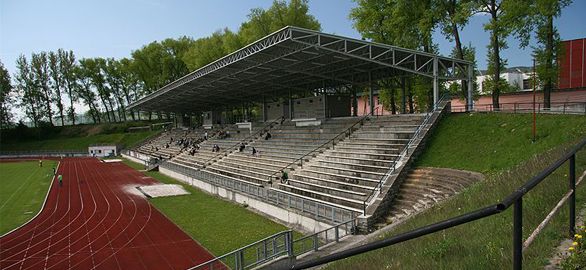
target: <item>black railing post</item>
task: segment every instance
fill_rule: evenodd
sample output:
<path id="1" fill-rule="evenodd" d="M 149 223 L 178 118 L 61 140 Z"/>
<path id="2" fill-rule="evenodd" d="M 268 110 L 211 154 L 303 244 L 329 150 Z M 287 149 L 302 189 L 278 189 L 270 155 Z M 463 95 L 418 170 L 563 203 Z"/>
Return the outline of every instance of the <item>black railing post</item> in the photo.
<path id="1" fill-rule="evenodd" d="M 522 249 L 523 245 L 522 236 L 522 196 L 515 201 L 514 206 L 513 213 L 514 217 L 513 224 L 513 269 L 518 270 L 522 269 Z"/>
<path id="2" fill-rule="evenodd" d="M 569 162 L 569 187 L 572 192 L 569 198 L 569 216 L 570 220 L 569 225 L 569 229 L 570 237 L 573 237 L 575 233 L 575 204 L 576 198 L 575 194 L 576 190 L 575 180 L 575 154 L 570 157 Z"/>

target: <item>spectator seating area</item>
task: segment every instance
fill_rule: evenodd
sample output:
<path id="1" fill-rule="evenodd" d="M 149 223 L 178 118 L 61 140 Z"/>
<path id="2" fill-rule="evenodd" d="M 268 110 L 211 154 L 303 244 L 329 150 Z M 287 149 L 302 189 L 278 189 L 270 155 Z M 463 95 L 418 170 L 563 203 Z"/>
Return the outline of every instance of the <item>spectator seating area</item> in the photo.
<path id="1" fill-rule="evenodd" d="M 259 133 L 265 126 L 261 124 L 253 125 L 252 129 L 240 129 L 235 125 L 230 125 L 222 129 L 216 131 L 213 136 L 211 136 L 200 144 L 200 148 L 193 152 L 184 152 L 171 161 L 184 166 L 196 168 L 202 168 L 222 158 L 227 154 L 234 150 L 241 143 L 251 139 L 250 137 Z M 217 148 L 213 149 L 215 145 Z"/>
<path id="2" fill-rule="evenodd" d="M 346 118 L 342 119 L 332 119 L 324 121 L 321 125 L 317 126 L 296 127 L 296 123 L 292 121 L 286 121 L 270 130 L 271 137 L 267 138 L 266 133 L 250 143 L 245 145 L 243 150 L 236 149 L 229 155 L 206 167 L 206 171 L 219 174 L 262 185 L 271 185 L 272 180 L 270 176 L 280 176 L 279 171 L 306 154 L 318 147 L 346 129 L 357 120 L 354 118 Z M 253 147 L 257 151 L 253 155 Z"/>
<path id="3" fill-rule="evenodd" d="M 384 116 L 368 119 L 361 128 L 354 132 L 347 138 L 317 156 L 291 175 L 288 183 L 279 183 L 277 187 L 283 191 L 290 192 L 345 207 L 358 212 L 362 211 L 364 201 L 371 194 L 378 183 L 394 164 L 396 159 L 404 148 L 423 119 L 423 115 L 404 115 L 400 116 Z"/>
<path id="4" fill-rule="evenodd" d="M 164 159 L 169 159 L 177 155 L 192 146 L 201 142 L 206 131 L 202 129 L 189 130 L 173 129 L 172 130 L 163 132 L 162 134 L 146 142 L 135 148 L 137 152 L 147 155 L 153 158 Z"/>
<path id="5" fill-rule="evenodd" d="M 138 151 L 152 156 L 161 155 L 165 158 L 171 157 L 170 162 L 187 167 L 199 169 L 239 181 L 243 181 L 270 189 L 276 189 L 284 193 L 289 193 L 356 212 L 362 212 L 364 202 L 371 194 L 381 179 L 395 164 L 396 160 L 423 120 L 424 116 L 416 114 L 361 118 L 352 117 L 327 119 L 316 125 L 303 126 L 294 121 L 287 120 L 269 127 L 261 123 L 253 125 L 252 129 L 239 129 L 235 124 L 212 132 L 208 130 L 208 139 L 203 141 L 204 130 L 188 131 L 171 131 L 140 147 Z M 171 136 L 175 140 L 179 138 L 191 142 L 201 139 L 197 144 L 184 148 L 171 143 Z M 287 181 L 280 181 L 281 169 L 289 174 Z M 352 133 L 347 132 L 353 124 Z M 354 125 L 363 119 L 362 124 Z M 266 130 L 271 135 L 268 139 Z M 337 136 L 336 141 L 330 141 Z"/>

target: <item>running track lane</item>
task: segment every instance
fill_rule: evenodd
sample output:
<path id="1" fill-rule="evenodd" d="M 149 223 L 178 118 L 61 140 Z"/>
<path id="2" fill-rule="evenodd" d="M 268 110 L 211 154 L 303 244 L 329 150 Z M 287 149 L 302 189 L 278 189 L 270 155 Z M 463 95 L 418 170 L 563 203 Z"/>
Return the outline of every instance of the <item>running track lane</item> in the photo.
<path id="1" fill-rule="evenodd" d="M 0 269 L 185 269 L 213 258 L 213 256 L 163 215 L 135 190 L 135 186 L 159 183 L 153 179 L 142 174 L 121 163 L 104 163 L 92 158 L 69 158 L 61 160 L 58 173 L 63 175 L 63 186 L 60 188 L 56 179 L 51 188 L 44 209 L 33 221 L 0 239 Z"/>

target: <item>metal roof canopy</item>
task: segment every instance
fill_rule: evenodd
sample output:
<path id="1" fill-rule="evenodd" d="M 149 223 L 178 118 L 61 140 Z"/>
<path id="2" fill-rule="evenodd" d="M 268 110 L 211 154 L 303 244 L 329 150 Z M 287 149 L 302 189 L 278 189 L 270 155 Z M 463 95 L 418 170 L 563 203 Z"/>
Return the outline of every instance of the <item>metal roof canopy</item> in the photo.
<path id="1" fill-rule="evenodd" d="M 231 105 L 240 105 L 247 101 L 260 101 L 264 97 L 275 97 L 288 95 L 290 91 L 294 93 L 327 87 L 346 85 L 366 84 L 371 80 L 387 78 L 400 75 L 411 74 L 434 78 L 434 99 L 437 100 L 438 80 L 467 80 L 471 82 L 472 66 L 471 62 L 383 44 L 354 39 L 291 26 L 287 26 L 245 47 L 207 65 L 173 82 L 129 105 L 129 109 L 145 111 L 191 113 L 212 110 Z"/>

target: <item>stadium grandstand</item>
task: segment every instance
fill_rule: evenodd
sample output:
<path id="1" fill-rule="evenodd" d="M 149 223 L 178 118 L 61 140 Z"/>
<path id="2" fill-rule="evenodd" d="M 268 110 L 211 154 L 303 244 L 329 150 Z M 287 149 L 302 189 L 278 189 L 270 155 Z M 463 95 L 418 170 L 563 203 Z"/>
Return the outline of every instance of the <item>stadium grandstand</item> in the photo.
<path id="1" fill-rule="evenodd" d="M 245 203 L 268 215 L 309 231 L 315 231 L 353 219 L 359 228 L 367 231 L 388 210 L 390 201 L 400 185 L 395 179 L 417 151 L 419 143 L 426 135 L 445 108 L 447 101 L 440 96 L 439 81 L 460 80 L 471 83 L 472 66 L 470 62 L 382 44 L 348 38 L 295 27 L 285 27 L 237 51 L 191 73 L 130 105 L 130 109 L 137 111 L 173 113 L 176 119 L 176 127 L 124 154 L 135 161 L 146 162 L 155 158 L 163 161 L 158 168 L 163 173 L 188 182 L 204 190 Z M 379 117 L 380 104 L 374 104 L 372 97 L 378 80 L 421 75 L 432 80 L 434 108 L 430 112 Z M 369 90 L 368 114 L 358 116 L 357 88 Z"/>

